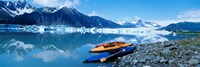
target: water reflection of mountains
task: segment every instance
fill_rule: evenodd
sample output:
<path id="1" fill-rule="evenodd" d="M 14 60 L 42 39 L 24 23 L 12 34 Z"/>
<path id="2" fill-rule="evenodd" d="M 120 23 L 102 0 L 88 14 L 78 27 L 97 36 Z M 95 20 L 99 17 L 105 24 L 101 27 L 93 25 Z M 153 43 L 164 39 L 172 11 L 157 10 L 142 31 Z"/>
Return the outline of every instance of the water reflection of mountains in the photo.
<path id="1" fill-rule="evenodd" d="M 20 32 L 16 33 L 8 32 L 2 32 L 0 37 L 0 52 L 1 54 L 4 53 L 12 54 L 25 55 L 29 52 L 33 50 L 39 49 L 44 50 L 56 50 L 54 49 L 73 51 L 80 47 L 88 44 L 92 44 L 96 45 L 102 43 L 114 41 L 122 41 L 136 43 L 146 43 L 164 41 L 173 40 L 185 38 L 185 35 L 179 35 L 173 36 L 172 34 L 164 36 L 159 35 L 147 36 L 128 35 L 108 34 L 95 34 L 87 33 L 83 34 L 79 33 L 74 33 L 58 34 L 42 33 L 44 34 L 36 33 L 30 33 Z M 23 45 L 19 45 L 11 46 L 10 42 L 14 42 L 12 41 L 17 41 L 17 43 L 21 44 L 25 44 Z M 27 47 L 20 47 L 22 46 L 26 45 L 25 46 Z M 32 45 L 35 47 L 31 48 L 31 46 Z"/>
<path id="2" fill-rule="evenodd" d="M 171 34 L 163 36 L 164 37 L 171 41 L 174 40 L 179 40 L 187 38 L 193 38 L 199 36 L 198 34 Z"/>
<path id="3" fill-rule="evenodd" d="M 6 51 L 11 51 L 15 52 L 16 51 L 20 53 L 19 49 L 23 49 L 24 48 L 15 49 L 16 47 L 11 46 L 13 47 L 5 46 L 8 45 L 12 45 L 8 43 L 11 43 L 9 42 L 13 40 L 17 41 L 24 42 L 24 44 L 30 44 L 34 46 L 34 49 L 43 49 L 44 46 L 50 46 L 52 45 L 59 49 L 64 50 L 73 50 L 77 49 L 77 48 L 87 44 L 97 44 L 114 39 L 118 37 L 120 37 L 120 35 L 114 35 L 110 36 L 112 35 L 102 34 L 91 34 L 87 33 L 83 34 L 77 33 L 61 34 L 52 34 L 46 33 L 42 34 L 38 33 L 0 33 L 1 37 L 0 35 L 0 42 L 1 40 L 0 45 L 1 53 L 8 52 Z M 49 49 L 51 49 L 50 47 Z M 16 50 L 13 50 L 14 49 Z"/>

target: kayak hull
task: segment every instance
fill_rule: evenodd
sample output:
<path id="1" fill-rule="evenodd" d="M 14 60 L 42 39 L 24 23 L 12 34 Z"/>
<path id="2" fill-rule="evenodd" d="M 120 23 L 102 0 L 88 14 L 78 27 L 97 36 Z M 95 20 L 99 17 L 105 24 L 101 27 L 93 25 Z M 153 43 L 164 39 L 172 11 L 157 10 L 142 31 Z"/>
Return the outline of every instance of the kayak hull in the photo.
<path id="1" fill-rule="evenodd" d="M 108 57 L 109 57 L 107 60 L 112 60 L 125 55 L 132 53 L 136 48 L 137 47 L 129 47 L 131 46 L 127 47 L 121 48 L 117 50 L 104 52 L 98 55 L 95 55 L 89 58 L 88 58 L 84 61 L 83 62 L 83 63 L 94 62 L 100 62 L 100 59 Z M 124 52 L 120 52 L 120 51 L 124 50 L 123 49 L 127 50 Z M 118 52 L 119 52 L 121 53 L 116 54 L 114 54 Z M 114 56 L 110 57 L 108 56 L 111 56 L 112 55 Z"/>

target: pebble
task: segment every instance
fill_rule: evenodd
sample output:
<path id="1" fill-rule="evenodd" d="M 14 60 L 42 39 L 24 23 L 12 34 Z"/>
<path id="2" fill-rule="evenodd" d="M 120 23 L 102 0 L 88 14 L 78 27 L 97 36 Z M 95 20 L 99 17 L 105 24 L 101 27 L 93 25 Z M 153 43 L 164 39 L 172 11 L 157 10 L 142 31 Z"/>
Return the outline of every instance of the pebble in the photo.
<path id="1" fill-rule="evenodd" d="M 155 57 L 155 59 L 153 59 L 153 63 L 154 62 L 156 63 L 160 61 L 160 57 Z"/>
<path id="2" fill-rule="evenodd" d="M 161 52 L 165 55 L 169 55 L 171 51 L 169 49 L 165 49 Z"/>
<path id="3" fill-rule="evenodd" d="M 172 47 L 168 49 L 172 51 L 173 50 L 177 50 L 179 48 L 175 47 Z"/>
<path id="4" fill-rule="evenodd" d="M 169 60 L 169 64 L 171 64 L 175 62 L 175 60 Z"/>
<path id="5" fill-rule="evenodd" d="M 118 57 L 118 59 L 121 59 L 121 57 Z"/>
<path id="6" fill-rule="evenodd" d="M 174 44 L 165 44 L 162 46 L 167 47 L 169 47 L 173 45 Z"/>
<path id="7" fill-rule="evenodd" d="M 194 58 L 196 58 L 200 60 L 200 55 L 199 55 Z"/>
<path id="8" fill-rule="evenodd" d="M 191 59 L 187 62 L 189 62 L 189 64 L 193 65 L 197 65 L 199 62 L 199 60 L 195 59 Z"/>
<path id="9" fill-rule="evenodd" d="M 167 60 L 162 57 L 160 61 L 160 63 L 164 63 L 169 62 Z"/>
<path id="10" fill-rule="evenodd" d="M 179 53 L 178 58 L 182 58 L 183 56 L 184 55 L 180 54 Z"/>
<path id="11" fill-rule="evenodd" d="M 195 67 L 200 67 L 200 64 L 199 64 Z"/>
<path id="12" fill-rule="evenodd" d="M 133 60 L 133 63 L 136 64 L 140 61 L 137 60 Z"/>
<path id="13" fill-rule="evenodd" d="M 146 59 L 141 59 L 140 61 L 141 63 L 145 63 L 146 61 Z"/>
<path id="14" fill-rule="evenodd" d="M 151 60 L 155 58 L 155 56 L 153 55 L 148 56 L 144 57 L 148 60 Z"/>
<path id="15" fill-rule="evenodd" d="M 184 67 L 184 65 L 183 64 L 179 64 L 178 63 L 179 67 Z"/>

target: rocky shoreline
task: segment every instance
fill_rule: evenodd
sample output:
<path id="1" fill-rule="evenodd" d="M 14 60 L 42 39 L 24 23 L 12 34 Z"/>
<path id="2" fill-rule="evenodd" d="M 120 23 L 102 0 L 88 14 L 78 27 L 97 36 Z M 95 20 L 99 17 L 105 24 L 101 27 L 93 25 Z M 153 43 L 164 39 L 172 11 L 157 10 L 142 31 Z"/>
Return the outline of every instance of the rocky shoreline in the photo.
<path id="1" fill-rule="evenodd" d="M 114 62 L 114 67 L 145 67 L 143 66 L 152 67 L 187 67 L 200 67 L 200 38 L 189 38 L 191 39 L 186 38 L 188 39 L 174 41 L 170 41 L 154 43 L 146 44 L 136 45 L 137 47 L 137 49 L 131 54 L 118 58 L 118 61 Z"/>

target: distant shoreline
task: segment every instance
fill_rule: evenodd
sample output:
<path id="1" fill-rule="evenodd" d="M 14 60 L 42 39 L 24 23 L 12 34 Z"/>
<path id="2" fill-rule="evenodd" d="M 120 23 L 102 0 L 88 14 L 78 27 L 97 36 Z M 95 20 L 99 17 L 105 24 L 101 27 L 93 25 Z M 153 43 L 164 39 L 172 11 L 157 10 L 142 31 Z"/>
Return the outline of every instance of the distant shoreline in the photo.
<path id="1" fill-rule="evenodd" d="M 200 34 L 200 32 L 174 32 L 172 33 L 183 34 Z"/>

